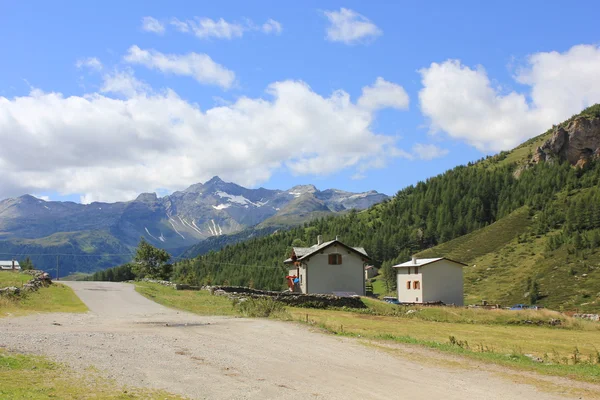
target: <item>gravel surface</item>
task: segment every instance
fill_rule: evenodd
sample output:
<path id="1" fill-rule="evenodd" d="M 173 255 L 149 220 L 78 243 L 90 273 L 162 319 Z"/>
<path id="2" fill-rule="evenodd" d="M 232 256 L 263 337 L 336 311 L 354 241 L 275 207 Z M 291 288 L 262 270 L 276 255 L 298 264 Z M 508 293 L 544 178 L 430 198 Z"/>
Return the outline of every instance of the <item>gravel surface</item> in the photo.
<path id="1" fill-rule="evenodd" d="M 197 316 L 158 305 L 135 292 L 133 285 L 107 282 L 67 282 L 92 311 L 85 314 L 43 314 L 0 319 L 0 346 L 17 351 L 48 355 L 54 359 L 82 369 L 91 365 L 123 385 L 163 389 L 195 399 L 374 399 L 393 398 L 416 399 L 559 399 L 564 397 L 539 392 L 535 387 L 511 382 L 489 372 L 437 367 L 408 360 L 357 343 L 353 340 L 314 332 L 301 325 L 260 319 Z"/>

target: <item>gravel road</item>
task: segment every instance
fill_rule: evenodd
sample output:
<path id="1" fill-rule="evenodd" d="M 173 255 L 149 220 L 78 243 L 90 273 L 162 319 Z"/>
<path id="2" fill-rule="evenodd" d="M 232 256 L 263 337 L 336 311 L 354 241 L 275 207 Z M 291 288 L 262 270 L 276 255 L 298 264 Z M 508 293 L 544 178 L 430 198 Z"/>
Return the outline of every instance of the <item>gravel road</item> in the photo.
<path id="1" fill-rule="evenodd" d="M 66 282 L 91 309 L 87 314 L 43 314 L 0 319 L 0 346 L 13 350 L 46 355 L 77 368 L 85 368 L 92 365 L 120 383 L 128 386 L 159 388 L 195 399 L 397 399 L 559 399 L 564 398 L 538 391 L 535 387 L 512 382 L 490 372 L 443 367 L 401 358 L 380 350 L 362 345 L 353 340 L 314 332 L 304 326 L 270 320 L 199 316 L 171 309 L 157 304 L 136 293 L 130 284 L 99 282 Z"/>

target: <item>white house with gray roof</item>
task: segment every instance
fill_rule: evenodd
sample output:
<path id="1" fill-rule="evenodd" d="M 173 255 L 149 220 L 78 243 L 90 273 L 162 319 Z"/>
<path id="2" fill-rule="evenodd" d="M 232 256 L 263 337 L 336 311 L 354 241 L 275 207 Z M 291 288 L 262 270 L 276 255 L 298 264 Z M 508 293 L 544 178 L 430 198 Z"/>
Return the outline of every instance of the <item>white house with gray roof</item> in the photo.
<path id="1" fill-rule="evenodd" d="M 318 243 L 310 247 L 294 247 L 291 256 L 283 262 L 290 266 L 289 275 L 297 277 L 298 281 L 293 290 L 303 293 L 330 294 L 353 293 L 359 295 L 365 295 L 365 275 L 364 268 L 371 260 L 364 248 L 360 247 L 351 247 L 338 240 L 323 242 L 322 237 L 318 235 Z"/>
<path id="2" fill-rule="evenodd" d="M 414 256 L 411 261 L 394 266 L 397 274 L 397 282 L 398 300 L 402 303 L 423 303 L 440 302 L 462 306 L 464 302 L 463 275 L 463 268 L 465 264 L 442 257 L 438 258 L 428 258 L 418 259 Z"/>
<path id="3" fill-rule="evenodd" d="M 0 270 L 21 270 L 21 268 L 17 260 L 10 260 L 8 261 L 0 261 Z"/>

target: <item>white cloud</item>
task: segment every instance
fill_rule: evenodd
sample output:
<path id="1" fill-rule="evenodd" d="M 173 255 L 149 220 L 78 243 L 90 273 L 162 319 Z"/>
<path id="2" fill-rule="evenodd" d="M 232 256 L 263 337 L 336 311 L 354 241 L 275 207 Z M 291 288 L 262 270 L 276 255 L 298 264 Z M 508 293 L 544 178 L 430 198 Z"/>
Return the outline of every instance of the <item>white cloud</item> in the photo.
<path id="1" fill-rule="evenodd" d="M 164 73 L 187 76 L 193 77 L 198 82 L 204 84 L 211 84 L 220 86 L 224 88 L 230 88 L 234 82 L 236 73 L 213 61 L 211 57 L 205 54 L 193 53 L 189 53 L 182 55 L 170 54 L 166 54 L 153 50 L 144 50 L 135 45 L 130 47 L 124 58 L 128 63 L 135 64 L 140 64 L 152 69 L 156 69 Z"/>
<path id="2" fill-rule="evenodd" d="M 165 27 L 163 23 L 152 17 L 148 16 L 142 18 L 142 30 L 146 31 L 147 32 L 151 32 L 156 33 L 160 35 L 164 34 L 165 30 Z"/>
<path id="3" fill-rule="evenodd" d="M 418 159 L 423 160 L 430 160 L 442 157 L 448 154 L 449 151 L 447 149 L 443 149 L 435 145 L 431 144 L 425 144 L 417 143 L 412 147 L 412 151 Z"/>
<path id="4" fill-rule="evenodd" d="M 177 190 L 215 175 L 246 185 L 255 185 L 268 179 L 274 170 L 285 167 L 295 174 L 325 175 L 366 163 L 376 167 L 396 151 L 393 138 L 371 131 L 374 113 L 352 102 L 348 93 L 341 90 L 323 97 L 301 81 L 281 81 L 268 85 L 266 98 L 240 98 L 231 104 L 203 110 L 181 98 L 170 89 L 162 92 L 139 90 L 146 85 L 136 80 L 130 70 L 106 75 L 103 90 L 118 93 L 125 98 L 112 97 L 104 93 L 93 93 L 83 96 L 66 96 L 34 90 L 27 96 L 11 98 L 0 97 L 0 165 L 0 197 L 16 195 L 24 192 L 39 193 L 54 191 L 64 194 L 80 194 L 84 202 L 132 199 L 138 193 L 163 188 Z"/>
<path id="5" fill-rule="evenodd" d="M 267 34 L 273 33 L 279 35 L 282 31 L 282 27 L 281 23 L 272 19 L 270 19 L 262 25 L 262 31 Z"/>
<path id="6" fill-rule="evenodd" d="M 358 105 L 369 110 L 375 110 L 385 108 L 407 109 L 409 105 L 409 97 L 408 95 L 402 86 L 386 81 L 382 78 L 378 77 L 373 85 L 363 87 L 361 96 L 358 100 Z"/>
<path id="7" fill-rule="evenodd" d="M 200 38 L 208 38 L 212 37 L 220 39 L 230 39 L 240 37 L 242 37 L 245 29 L 243 25 L 236 23 L 230 23 L 221 18 L 218 20 L 213 20 L 209 18 L 199 18 L 194 21 L 187 21 L 196 36 Z"/>
<path id="8" fill-rule="evenodd" d="M 129 69 L 122 71 L 114 71 L 113 73 L 105 75 L 103 84 L 100 90 L 103 93 L 110 93 L 124 96 L 125 97 L 130 97 L 151 92 L 150 86 L 143 82 L 138 80 L 131 69 Z"/>
<path id="9" fill-rule="evenodd" d="M 50 197 L 46 195 L 35 195 L 33 196 L 39 199 L 47 202 L 50 201 Z"/>
<path id="10" fill-rule="evenodd" d="M 327 39 L 331 41 L 341 42 L 348 44 L 352 44 L 375 38 L 381 35 L 382 31 L 373 23 L 368 18 L 350 9 L 342 8 L 338 11 L 325 11 L 324 14 L 329 19 L 330 25 L 327 29 Z"/>
<path id="11" fill-rule="evenodd" d="M 260 31 L 266 34 L 280 34 L 282 31 L 282 24 L 274 19 L 268 19 L 262 26 L 256 25 L 251 19 L 246 19 L 244 23 L 234 22 L 229 22 L 221 18 L 217 20 L 204 17 L 194 17 L 196 18 L 184 21 L 174 18 L 171 19 L 170 24 L 174 26 L 177 31 L 184 33 L 192 33 L 197 37 L 201 39 L 215 38 L 220 39 L 228 39 L 241 38 L 246 32 L 255 31 Z"/>
<path id="12" fill-rule="evenodd" d="M 421 109 L 424 115 L 430 118 L 432 131 L 444 131 L 454 138 L 463 140 L 482 151 L 496 151 L 510 149 L 527 139 L 543 132 L 552 126 L 600 100 L 600 47 L 589 45 L 577 45 L 563 53 L 554 52 L 533 54 L 527 59 L 527 64 L 518 71 L 515 79 L 520 83 L 530 86 L 530 92 L 521 93 L 513 91 L 505 94 L 500 88 L 493 87 L 485 70 L 480 66 L 474 69 L 465 66 L 457 60 L 448 60 L 442 63 L 432 63 L 429 68 L 420 69 L 423 87 L 419 94 Z"/>
<path id="13" fill-rule="evenodd" d="M 76 64 L 75 64 L 77 68 L 88 68 L 92 70 L 98 71 L 102 70 L 103 66 L 99 59 L 95 57 L 87 57 L 89 58 L 81 59 L 77 60 Z"/>
<path id="14" fill-rule="evenodd" d="M 170 24 L 174 26 L 179 32 L 186 33 L 190 31 L 190 29 L 189 25 L 186 21 L 182 21 L 176 18 L 172 18 L 170 22 Z"/>

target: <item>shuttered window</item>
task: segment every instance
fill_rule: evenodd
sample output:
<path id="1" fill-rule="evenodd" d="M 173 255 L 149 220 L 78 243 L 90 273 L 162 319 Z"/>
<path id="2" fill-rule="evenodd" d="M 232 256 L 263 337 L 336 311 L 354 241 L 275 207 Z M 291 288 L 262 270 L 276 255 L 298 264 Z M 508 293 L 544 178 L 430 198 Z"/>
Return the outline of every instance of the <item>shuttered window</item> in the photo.
<path id="1" fill-rule="evenodd" d="M 419 290 L 420 288 L 420 281 L 414 281 L 413 284 L 413 289 Z"/>
<path id="2" fill-rule="evenodd" d="M 411 288 L 411 281 L 407 281 L 406 288 L 410 290 Z"/>
<path id="3" fill-rule="evenodd" d="M 342 264 L 342 255 L 340 254 L 329 254 L 328 258 L 329 262 L 328 261 L 329 265 L 338 265 Z"/>

